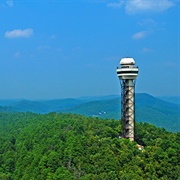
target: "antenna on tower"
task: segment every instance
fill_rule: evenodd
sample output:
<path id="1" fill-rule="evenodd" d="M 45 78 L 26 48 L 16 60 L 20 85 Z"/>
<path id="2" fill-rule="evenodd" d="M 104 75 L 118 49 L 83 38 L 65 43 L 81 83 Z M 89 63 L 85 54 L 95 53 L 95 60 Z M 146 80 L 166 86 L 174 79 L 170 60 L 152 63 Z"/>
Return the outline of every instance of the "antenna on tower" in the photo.
<path id="1" fill-rule="evenodd" d="M 131 139 L 130 140 L 130 141 L 134 141 L 134 136 L 135 118 L 134 120 L 135 114 L 135 109 L 134 107 L 135 103 L 134 99 L 135 93 L 135 79 L 137 78 L 138 74 L 138 67 L 135 67 L 135 62 L 133 58 L 126 57 L 128 58 L 122 58 L 120 61 L 120 67 L 117 67 L 117 75 L 119 78 L 121 85 L 121 108 L 122 128 L 122 137 Z"/>

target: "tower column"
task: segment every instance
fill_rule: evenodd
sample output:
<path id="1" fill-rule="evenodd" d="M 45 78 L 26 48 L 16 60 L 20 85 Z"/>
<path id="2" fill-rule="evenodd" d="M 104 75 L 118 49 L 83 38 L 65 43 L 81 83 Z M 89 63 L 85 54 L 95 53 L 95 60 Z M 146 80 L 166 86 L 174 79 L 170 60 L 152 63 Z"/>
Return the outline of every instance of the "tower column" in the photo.
<path id="1" fill-rule="evenodd" d="M 122 66 L 117 68 L 117 74 L 120 80 L 121 84 L 121 113 L 122 131 L 122 137 L 131 139 L 130 140 L 130 141 L 134 141 L 134 130 L 135 132 L 134 124 L 135 120 L 134 119 L 135 108 L 134 107 L 135 102 L 134 101 L 134 96 L 135 80 L 138 74 L 138 68 L 136 67 L 134 67 L 135 62 L 133 58 L 122 58 L 120 62 L 121 65 Z"/>
<path id="2" fill-rule="evenodd" d="M 122 94 L 121 98 L 122 110 L 122 136 L 126 138 L 129 138 L 131 142 L 132 141 L 134 140 L 134 84 L 133 80 L 125 80 L 121 82 Z"/>

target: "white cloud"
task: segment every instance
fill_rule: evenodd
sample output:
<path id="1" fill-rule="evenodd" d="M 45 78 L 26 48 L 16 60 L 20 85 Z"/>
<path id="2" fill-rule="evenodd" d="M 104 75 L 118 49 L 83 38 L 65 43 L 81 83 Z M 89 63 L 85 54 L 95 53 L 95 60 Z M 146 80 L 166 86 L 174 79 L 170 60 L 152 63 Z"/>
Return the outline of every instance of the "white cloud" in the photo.
<path id="1" fill-rule="evenodd" d="M 14 29 L 16 30 L 8 31 L 6 32 L 5 35 L 6 38 L 29 38 L 33 33 L 33 29 L 23 29 L 25 30 L 18 29 Z"/>
<path id="2" fill-rule="evenodd" d="M 7 0 L 6 3 L 8 6 L 13 7 L 14 3 L 13 4 L 13 0 Z"/>
<path id="3" fill-rule="evenodd" d="M 12 0 L 2 0 L 4 1 L 0 1 L 0 8 L 2 8 L 13 7 L 14 5 L 14 1 Z"/>
<path id="4" fill-rule="evenodd" d="M 124 3 L 124 1 L 120 1 L 116 3 L 108 3 L 107 6 L 109 7 L 118 8 L 122 7 L 122 6 Z"/>
<path id="5" fill-rule="evenodd" d="M 132 14 L 144 12 L 160 12 L 164 11 L 173 6 L 174 6 L 174 2 L 171 0 L 119 0 L 118 2 L 110 3 L 107 4 L 108 7 L 119 8 L 124 7 L 127 14 Z"/>
<path id="6" fill-rule="evenodd" d="M 133 35 L 132 38 L 136 40 L 144 38 L 146 35 L 147 37 L 147 32 L 145 31 L 140 31 L 142 32 L 138 32 Z"/>
<path id="7" fill-rule="evenodd" d="M 174 5 L 174 3 L 172 1 L 168 0 L 129 0 L 131 1 L 126 1 L 126 4 L 125 9 L 128 14 L 134 14 L 140 12 L 158 12 L 162 11 L 161 12 L 166 10 Z"/>

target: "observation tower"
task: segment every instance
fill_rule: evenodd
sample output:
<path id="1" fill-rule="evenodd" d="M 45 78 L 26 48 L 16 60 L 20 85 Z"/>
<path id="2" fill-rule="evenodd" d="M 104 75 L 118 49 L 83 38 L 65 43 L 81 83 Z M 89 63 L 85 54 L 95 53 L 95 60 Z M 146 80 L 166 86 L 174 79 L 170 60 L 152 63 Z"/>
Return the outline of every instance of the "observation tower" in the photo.
<path id="1" fill-rule="evenodd" d="M 134 109 L 135 102 L 134 98 L 135 94 L 135 79 L 137 78 L 138 74 L 138 67 L 135 67 L 135 62 L 133 58 L 122 58 L 120 61 L 120 67 L 117 67 L 117 75 L 119 78 L 121 86 L 121 108 L 122 128 L 122 137 L 124 138 L 128 138 L 131 140 L 129 141 L 134 141 L 134 125 L 135 119 L 134 121 L 135 107 Z"/>

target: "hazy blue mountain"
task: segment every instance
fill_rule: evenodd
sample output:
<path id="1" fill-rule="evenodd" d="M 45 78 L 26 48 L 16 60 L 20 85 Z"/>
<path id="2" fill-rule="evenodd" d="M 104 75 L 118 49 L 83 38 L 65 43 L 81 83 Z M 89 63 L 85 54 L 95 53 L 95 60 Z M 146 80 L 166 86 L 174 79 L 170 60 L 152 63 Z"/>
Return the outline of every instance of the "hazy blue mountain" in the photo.
<path id="1" fill-rule="evenodd" d="M 26 111 L 37 113 L 43 113 L 54 112 L 62 110 L 65 108 L 66 108 L 78 105 L 82 103 L 84 103 L 84 101 L 73 99 L 62 99 L 58 100 L 47 100 L 35 101 L 23 100 L 17 101 L 13 103 L 9 104 L 10 105 L 6 108 L 8 109 L 9 107 L 11 111 L 13 111 L 28 112 Z"/>
<path id="2" fill-rule="evenodd" d="M 113 98 L 115 99 L 105 100 L 95 101 L 89 102 L 82 104 L 69 108 L 66 109 L 60 112 L 68 112 L 73 113 L 80 114 L 88 116 L 91 116 L 103 118 L 112 118 L 119 119 L 120 115 L 120 98 Z"/>
<path id="3" fill-rule="evenodd" d="M 0 112 L 28 112 L 26 111 L 37 113 L 61 112 L 66 113 L 72 113 L 81 114 L 87 116 L 115 119 L 119 120 L 121 116 L 121 98 L 117 95 L 110 95 L 112 96 L 92 97 L 83 97 L 76 99 L 72 99 L 46 100 L 33 101 L 25 100 L 6 100 L 0 101 L 0 105 L 2 104 L 6 105 L 4 107 L 0 107 Z M 135 95 L 136 107 L 135 105 L 136 113 L 136 122 L 147 122 L 155 125 L 159 127 L 163 127 L 170 131 L 176 132 L 180 130 L 180 105 L 171 103 L 152 96 L 144 93 L 140 93 Z"/>
<path id="4" fill-rule="evenodd" d="M 175 104 L 164 101 L 154 97 L 147 94 L 137 94 L 136 99 L 136 119 L 137 121 L 146 122 L 153 124 L 159 127 L 164 127 L 168 130 L 173 131 L 175 132 L 180 131 L 180 105 Z"/>
<path id="5" fill-rule="evenodd" d="M 162 96 L 158 97 L 158 98 L 163 100 L 169 102 L 173 103 L 178 104 L 180 105 L 180 96 Z"/>
<path id="6" fill-rule="evenodd" d="M 11 104 L 22 100 L 23 99 L 0 99 L 0 106 L 10 106 Z"/>
<path id="7" fill-rule="evenodd" d="M 27 112 L 27 111 L 37 113 L 45 113 L 49 111 L 47 111 L 48 107 L 49 106 L 47 106 L 43 103 L 36 101 L 22 100 L 11 104 L 10 107 L 12 107 L 14 111 Z"/>
<path id="8" fill-rule="evenodd" d="M 0 112 L 15 112 L 14 108 L 9 106 L 0 106 Z"/>
<path id="9" fill-rule="evenodd" d="M 180 106 L 175 104 L 164 101 L 154 97 L 150 95 L 141 93 L 142 94 L 136 94 L 136 99 L 135 97 L 136 105 L 135 107 L 136 111 L 136 121 L 141 122 L 147 122 L 155 125 L 159 127 L 163 127 L 167 129 L 168 130 L 176 132 L 176 131 L 180 131 Z M 66 109 L 62 112 L 68 112 L 80 114 L 88 116 L 91 116 L 103 118 L 109 118 L 120 119 L 121 115 L 120 111 L 121 107 L 120 98 L 114 98 L 114 99 L 95 101 L 86 103 Z"/>
<path id="10" fill-rule="evenodd" d="M 53 100 L 39 101 L 48 107 L 48 112 L 57 111 L 67 108 L 81 104 L 87 101 L 77 99 L 69 98 L 65 98 L 67 99 Z"/>
<path id="11" fill-rule="evenodd" d="M 83 100 L 87 102 L 93 101 L 106 100 L 107 100 L 120 97 L 119 95 L 109 95 L 105 96 L 85 96 L 77 98 L 80 100 Z"/>

